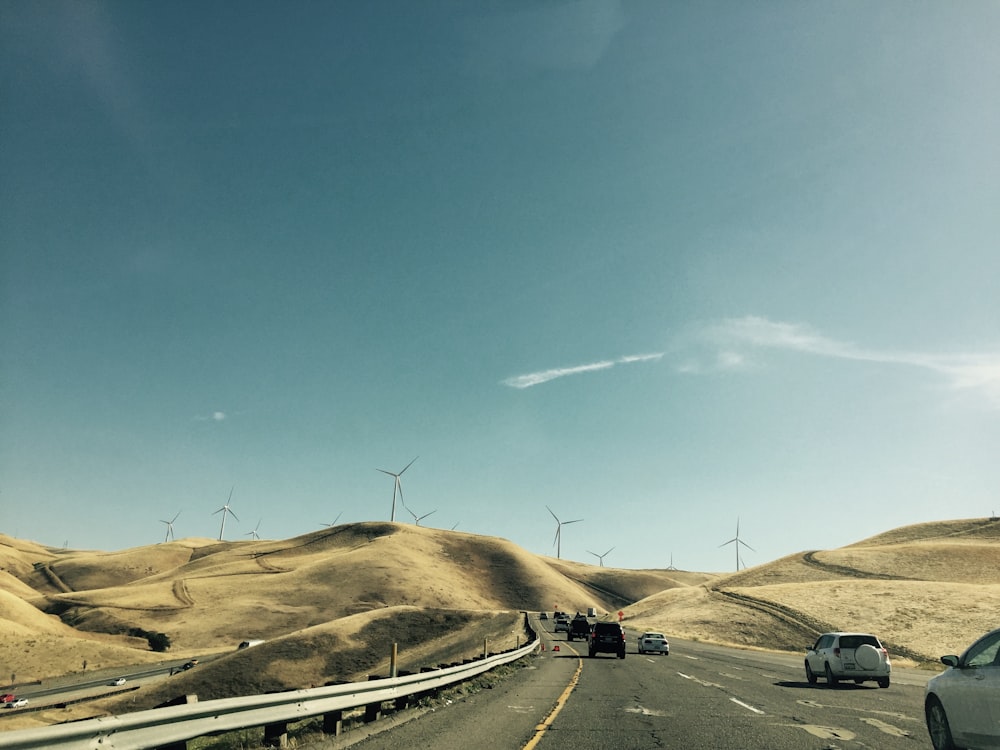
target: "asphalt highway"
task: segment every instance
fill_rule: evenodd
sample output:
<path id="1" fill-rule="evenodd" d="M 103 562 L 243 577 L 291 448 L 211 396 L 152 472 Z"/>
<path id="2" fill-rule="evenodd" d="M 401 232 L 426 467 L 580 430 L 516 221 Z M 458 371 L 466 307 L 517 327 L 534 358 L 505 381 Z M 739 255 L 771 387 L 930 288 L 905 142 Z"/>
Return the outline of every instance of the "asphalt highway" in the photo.
<path id="1" fill-rule="evenodd" d="M 680 748 L 687 750 L 911 750 L 931 747 L 924 723 L 922 704 L 924 686 L 931 672 L 894 668 L 892 686 L 882 690 L 873 683 L 839 685 L 833 688 L 806 683 L 801 656 L 742 650 L 672 639 L 670 656 L 638 655 L 635 644 L 637 633 L 629 631 L 628 653 L 624 661 L 604 653 L 589 659 L 585 644 L 543 631 L 544 650 L 526 667 L 496 687 L 406 722 L 399 720 L 322 743 L 323 748 L 353 747 L 370 750 L 422 747 L 444 750 L 475 747 L 520 750 L 560 750 Z M 535 624 L 550 629 L 551 620 Z"/>

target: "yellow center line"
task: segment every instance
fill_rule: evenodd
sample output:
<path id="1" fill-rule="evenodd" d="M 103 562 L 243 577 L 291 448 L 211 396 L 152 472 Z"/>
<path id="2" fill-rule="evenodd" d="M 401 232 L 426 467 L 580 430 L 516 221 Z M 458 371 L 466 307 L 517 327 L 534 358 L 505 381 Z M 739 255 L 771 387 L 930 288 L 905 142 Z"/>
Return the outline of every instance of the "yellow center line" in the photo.
<path id="1" fill-rule="evenodd" d="M 522 750 L 533 750 L 564 706 L 569 696 L 577 684 L 583 667 L 583 663 L 579 653 L 571 646 L 566 647 L 578 657 L 578 666 L 570 681 L 557 700 L 555 705 L 548 715 L 535 728 L 532 738 L 523 746 Z"/>

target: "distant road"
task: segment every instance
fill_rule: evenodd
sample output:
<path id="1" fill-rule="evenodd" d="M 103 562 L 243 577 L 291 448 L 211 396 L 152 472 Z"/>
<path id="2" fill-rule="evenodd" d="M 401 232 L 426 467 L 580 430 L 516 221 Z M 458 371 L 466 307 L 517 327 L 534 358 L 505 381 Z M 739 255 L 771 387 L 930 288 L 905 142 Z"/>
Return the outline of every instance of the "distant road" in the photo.
<path id="1" fill-rule="evenodd" d="M 104 697 L 111 694 L 127 692 L 139 686 L 166 679 L 180 669 L 185 660 L 178 660 L 174 662 L 152 666 L 148 665 L 125 667 L 109 676 L 106 669 L 104 676 L 98 678 L 82 673 L 72 678 L 62 677 L 43 681 L 35 685 L 26 686 L 17 690 L 15 694 L 29 700 L 29 706 L 33 710 L 45 707 Z M 116 677 L 125 677 L 127 681 L 124 686 L 116 686 L 112 684 Z M 208 655 L 203 661 L 216 657 Z"/>
<path id="2" fill-rule="evenodd" d="M 351 733 L 321 745 L 326 748 L 356 747 L 365 750 L 393 750 L 402 747 L 432 747 L 436 750 L 467 750 L 472 747 L 548 750 L 648 750 L 655 747 L 695 750 L 781 750 L 871 748 L 882 750 L 912 750 L 930 747 L 921 710 L 924 686 L 931 673 L 915 670 L 895 670 L 892 687 L 880 690 L 873 683 L 840 685 L 834 689 L 806 683 L 800 656 L 747 651 L 671 639 L 671 656 L 639 656 L 635 650 L 635 633 L 629 632 L 629 649 L 625 661 L 603 654 L 590 659 L 583 644 L 545 633 L 546 649 L 525 668 L 492 690 L 483 691 L 460 702 L 360 741 L 363 734 Z M 553 717 L 549 715 L 574 679 L 576 683 Z"/>

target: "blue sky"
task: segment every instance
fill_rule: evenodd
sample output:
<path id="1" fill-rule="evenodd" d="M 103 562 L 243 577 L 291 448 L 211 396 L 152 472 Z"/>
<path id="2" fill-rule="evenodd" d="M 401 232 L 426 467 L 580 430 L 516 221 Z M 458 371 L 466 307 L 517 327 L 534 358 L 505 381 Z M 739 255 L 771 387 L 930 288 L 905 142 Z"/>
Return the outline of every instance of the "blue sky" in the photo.
<path id="1" fill-rule="evenodd" d="M 397 520 L 504 537 L 535 553 L 554 555 L 555 514 L 564 521 L 561 557 L 617 567 L 731 571 L 737 521 L 747 566 L 804 550 L 838 547 L 897 526 L 938 519 L 987 516 L 1000 509 L 1000 251 L 1000 97 L 996 97 L 1000 4 L 993 2 L 624 2 L 382 3 L 15 2 L 0 7 L 0 512 L 0 531 L 54 546 L 114 550 L 162 541 L 170 518 L 177 536 L 218 537 L 221 506 L 233 492 L 226 539 L 289 538 L 331 523 L 390 519 L 394 472 L 407 465 Z"/>

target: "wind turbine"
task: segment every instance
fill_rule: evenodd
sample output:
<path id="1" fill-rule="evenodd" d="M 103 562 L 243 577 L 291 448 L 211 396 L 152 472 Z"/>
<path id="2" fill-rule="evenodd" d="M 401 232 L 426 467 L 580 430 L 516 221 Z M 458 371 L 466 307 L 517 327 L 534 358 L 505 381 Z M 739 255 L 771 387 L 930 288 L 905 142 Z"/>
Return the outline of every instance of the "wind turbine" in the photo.
<path id="1" fill-rule="evenodd" d="M 613 547 L 603 554 L 598 554 L 588 550 L 588 553 L 598 557 L 600 562 L 600 566 L 603 567 L 604 565 L 603 561 L 604 557 L 608 555 L 616 547 Z"/>
<path id="2" fill-rule="evenodd" d="M 219 509 L 212 514 L 223 513 L 219 539 L 221 541 L 223 540 L 224 530 L 227 515 L 231 515 L 238 521 L 239 521 L 238 517 L 231 509 L 229 504 L 231 500 L 234 489 L 234 485 L 230 491 L 229 496 L 225 504 Z"/>
<path id="3" fill-rule="evenodd" d="M 259 540 L 260 538 L 258 532 L 259 526 L 262 520 L 260 519 L 257 525 L 254 529 L 244 535 L 252 536 L 253 540 Z"/>
<path id="4" fill-rule="evenodd" d="M 323 526 L 328 527 L 332 527 L 336 526 L 337 523 L 342 514 L 342 511 L 340 512 L 332 523 L 326 523 L 322 524 Z"/>
<path id="5" fill-rule="evenodd" d="M 436 508 L 435 510 L 418 517 L 409 507 L 404 505 L 404 506 L 414 519 L 414 525 L 419 526 L 420 519 L 421 520 L 436 512 Z"/>
<path id="6" fill-rule="evenodd" d="M 670 563 L 668 567 L 667 568 L 668 571 L 674 571 L 679 570 L 674 566 L 673 559 L 673 554 L 671 551 L 670 559 Z"/>
<path id="7" fill-rule="evenodd" d="M 180 514 L 179 512 L 169 521 L 161 520 L 162 523 L 166 524 L 167 528 L 165 536 L 164 542 L 174 538 L 173 523 Z"/>
<path id="8" fill-rule="evenodd" d="M 416 461 L 418 457 L 415 457 L 411 462 L 398 473 L 380 469 L 375 470 L 394 477 L 394 486 L 390 521 L 394 521 L 395 513 L 395 506 L 396 494 L 398 490 L 401 501 L 403 496 L 400 478 L 403 473 Z"/>
<path id="9" fill-rule="evenodd" d="M 741 544 L 752 551 L 756 551 L 756 550 L 739 538 L 739 517 L 738 517 L 736 533 L 736 537 L 718 546 L 722 547 L 735 542 L 736 562 L 736 571 L 739 572 L 740 566 L 739 548 Z"/>
<path id="10" fill-rule="evenodd" d="M 581 521 L 584 519 L 577 519 L 570 521 L 562 522 L 546 504 L 546 507 L 557 523 L 557 528 L 554 543 L 557 548 L 557 559 L 561 558 L 561 530 L 562 526 Z"/>

